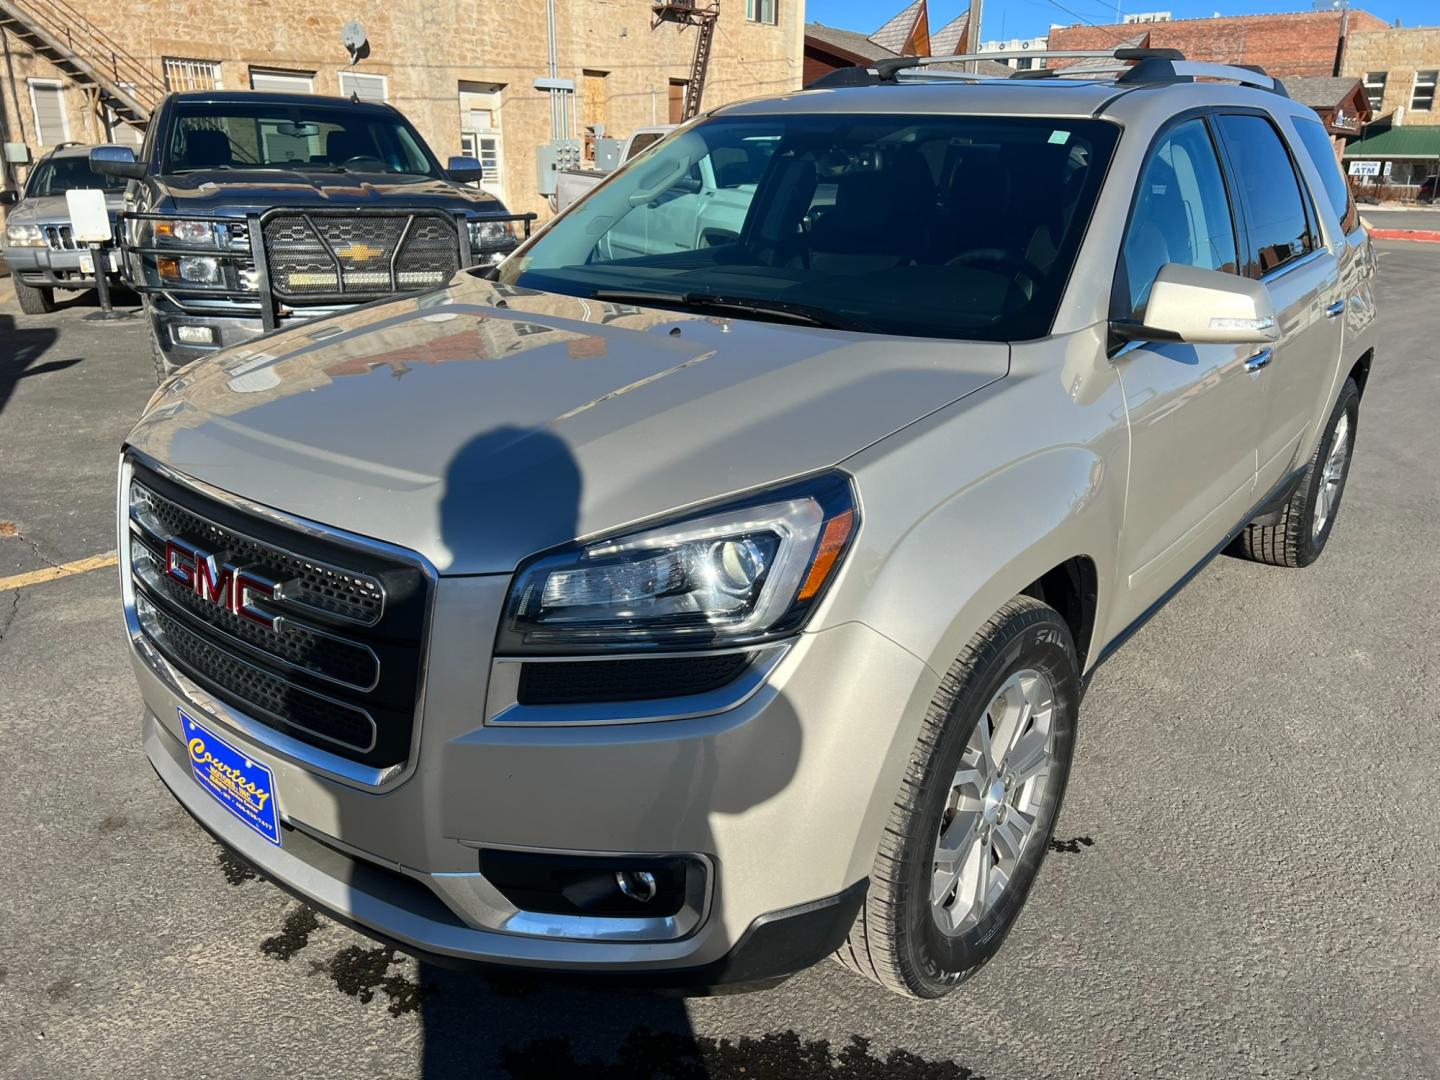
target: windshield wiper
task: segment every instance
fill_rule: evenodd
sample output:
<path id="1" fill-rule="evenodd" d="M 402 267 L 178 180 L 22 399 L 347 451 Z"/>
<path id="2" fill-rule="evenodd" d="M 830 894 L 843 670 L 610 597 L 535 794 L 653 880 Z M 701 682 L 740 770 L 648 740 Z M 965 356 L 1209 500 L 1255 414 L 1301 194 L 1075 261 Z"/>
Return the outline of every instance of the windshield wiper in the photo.
<path id="1" fill-rule="evenodd" d="M 639 290 L 599 289 L 590 297 L 598 301 L 696 310 L 704 312 L 731 313 L 833 329 L 860 332 L 875 332 L 875 327 L 866 322 L 819 307 L 785 300 L 730 296 L 700 292 L 674 293 Z"/>

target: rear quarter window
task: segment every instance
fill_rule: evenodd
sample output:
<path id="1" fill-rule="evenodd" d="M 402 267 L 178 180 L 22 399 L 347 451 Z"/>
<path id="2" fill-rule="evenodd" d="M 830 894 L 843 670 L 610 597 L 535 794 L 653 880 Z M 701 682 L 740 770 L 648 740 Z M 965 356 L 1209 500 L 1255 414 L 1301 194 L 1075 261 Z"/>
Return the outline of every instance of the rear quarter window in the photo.
<path id="1" fill-rule="evenodd" d="M 1348 184 L 1342 172 L 1330 138 L 1321 122 L 1305 118 L 1297 118 L 1294 124 L 1304 150 L 1310 158 L 1321 178 L 1326 194 L 1325 202 L 1329 209 L 1332 219 L 1340 224 L 1342 231 L 1348 233 L 1358 224 L 1356 209 Z"/>

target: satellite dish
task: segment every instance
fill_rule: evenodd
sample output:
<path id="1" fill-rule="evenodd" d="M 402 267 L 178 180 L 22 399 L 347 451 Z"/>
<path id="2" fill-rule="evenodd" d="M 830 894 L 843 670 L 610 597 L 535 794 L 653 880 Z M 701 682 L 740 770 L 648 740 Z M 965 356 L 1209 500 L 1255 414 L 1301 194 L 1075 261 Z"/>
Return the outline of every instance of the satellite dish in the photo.
<path id="1" fill-rule="evenodd" d="M 359 20 L 349 20 L 341 27 L 341 40 L 350 56 L 351 65 L 368 56 L 370 51 L 367 37 L 362 24 Z"/>

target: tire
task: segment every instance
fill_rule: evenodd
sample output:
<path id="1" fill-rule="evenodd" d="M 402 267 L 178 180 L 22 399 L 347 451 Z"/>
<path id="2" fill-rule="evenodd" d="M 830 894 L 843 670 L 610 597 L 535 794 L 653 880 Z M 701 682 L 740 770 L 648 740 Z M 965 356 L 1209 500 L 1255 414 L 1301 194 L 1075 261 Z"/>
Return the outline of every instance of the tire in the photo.
<path id="1" fill-rule="evenodd" d="M 42 288 L 29 285 L 16 278 L 13 282 L 18 302 L 22 312 L 29 314 L 42 314 L 55 311 L 54 290 L 50 288 Z"/>
<path id="2" fill-rule="evenodd" d="M 1323 552 L 1337 516 L 1353 452 L 1358 423 L 1359 390 L 1354 381 L 1347 378 L 1316 448 L 1298 486 L 1275 520 L 1264 524 L 1249 523 L 1237 537 L 1231 552 L 1246 558 L 1271 565 L 1298 568 L 1310 566 Z M 1343 439 L 1344 445 L 1337 449 L 1337 442 Z"/>
<path id="3" fill-rule="evenodd" d="M 1080 693 L 1079 665 L 1070 629 L 1058 613 L 1038 600 L 1020 595 L 993 616 L 951 666 L 929 708 L 877 854 L 865 903 L 836 958 L 845 966 L 902 996 L 925 999 L 942 997 L 972 975 L 997 952 L 1020 913 L 1049 844 L 1070 771 Z M 1001 809 L 962 795 L 961 777 L 978 774 L 987 760 L 977 748 L 983 736 L 1000 735 L 1007 728 L 1015 733 L 1016 752 L 1042 744 L 1049 747 L 1047 772 L 1005 787 Z M 964 894 L 984 891 L 966 883 L 965 867 L 972 867 L 975 882 L 982 866 L 1009 871 L 985 908 L 971 908 Z M 1035 692 L 1030 722 L 1004 719 L 1026 694 L 1026 678 Z M 952 884 L 941 854 L 946 851 L 968 850 L 950 865 L 960 869 Z M 1027 818 L 1034 822 L 1016 847 L 1013 834 Z M 999 754 L 1014 771 L 1026 762 Z M 1044 709 L 1046 683 L 1050 708 Z"/>

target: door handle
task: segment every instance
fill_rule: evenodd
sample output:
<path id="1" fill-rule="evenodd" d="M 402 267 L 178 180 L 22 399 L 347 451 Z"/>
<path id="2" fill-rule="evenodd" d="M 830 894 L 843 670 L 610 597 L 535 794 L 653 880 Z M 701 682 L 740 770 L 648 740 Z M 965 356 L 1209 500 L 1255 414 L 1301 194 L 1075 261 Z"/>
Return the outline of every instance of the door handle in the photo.
<path id="1" fill-rule="evenodd" d="M 1252 356 L 1245 362 L 1245 368 L 1248 372 L 1253 373 L 1258 371 L 1269 365 L 1273 358 L 1273 349 L 1266 348 Z"/>
<path id="2" fill-rule="evenodd" d="M 1325 309 L 1326 318 L 1334 318 L 1340 315 L 1346 310 L 1347 303 L 1344 298 L 1333 303 Z"/>

